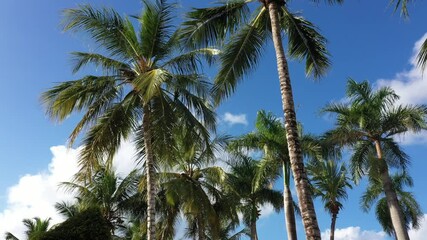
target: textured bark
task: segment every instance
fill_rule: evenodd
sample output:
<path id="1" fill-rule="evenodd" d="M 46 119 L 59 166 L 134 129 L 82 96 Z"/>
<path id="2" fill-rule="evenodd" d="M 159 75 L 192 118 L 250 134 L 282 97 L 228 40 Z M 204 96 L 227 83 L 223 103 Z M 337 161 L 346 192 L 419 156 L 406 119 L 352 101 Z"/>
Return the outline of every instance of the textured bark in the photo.
<path id="1" fill-rule="evenodd" d="M 153 151 L 152 142 L 152 135 L 150 127 L 150 110 L 148 107 L 144 107 L 143 124 L 144 141 L 146 158 L 147 178 L 147 240 L 156 240 L 155 233 L 156 232 L 155 225 L 155 204 L 156 188 L 155 171 L 155 167 Z"/>
<path id="2" fill-rule="evenodd" d="M 318 224 L 313 202 L 311 195 L 307 177 L 304 167 L 297 127 L 296 115 L 294 107 L 293 97 L 291 83 L 286 59 L 283 48 L 277 3 L 273 1 L 267 3 L 269 14 L 271 21 L 273 40 L 276 53 L 277 65 L 280 83 L 280 87 L 282 99 L 282 106 L 284 111 L 286 134 L 288 145 L 289 155 L 300 208 L 307 240 L 321 240 L 321 234 Z"/>
<path id="3" fill-rule="evenodd" d="M 335 228 L 336 221 L 337 217 L 337 213 L 334 213 L 332 214 L 331 225 L 330 240 L 334 240 Z"/>
<path id="4" fill-rule="evenodd" d="M 289 183 L 285 179 L 284 181 L 284 193 L 283 191 L 284 199 L 284 205 L 285 215 L 286 225 L 288 240 L 297 240 L 296 225 L 295 217 L 295 213 L 292 195 L 290 189 Z M 283 167 L 284 175 L 284 180 L 285 178 L 285 166 Z"/>
<path id="5" fill-rule="evenodd" d="M 389 209 L 393 227 L 395 234 L 397 240 L 409 240 L 409 237 L 404 220 L 403 214 L 398 201 L 397 195 L 395 191 L 389 174 L 387 165 L 383 158 L 381 146 L 380 142 L 377 140 L 375 144 L 378 159 L 383 162 L 380 171 L 381 179 L 383 187 L 383 191 L 384 191 Z"/>

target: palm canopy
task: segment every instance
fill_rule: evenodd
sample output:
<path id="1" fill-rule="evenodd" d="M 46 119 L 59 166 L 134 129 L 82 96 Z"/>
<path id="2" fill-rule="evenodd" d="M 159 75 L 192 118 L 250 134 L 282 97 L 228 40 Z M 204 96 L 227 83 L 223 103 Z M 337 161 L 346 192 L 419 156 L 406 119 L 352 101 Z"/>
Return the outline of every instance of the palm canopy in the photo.
<path id="1" fill-rule="evenodd" d="M 199 239 L 206 239 L 210 237 L 214 239 L 218 239 L 220 232 L 220 225 L 222 220 L 226 219 L 230 220 L 230 226 L 236 226 L 238 221 L 237 215 L 223 190 L 226 173 L 221 167 L 213 165 L 217 160 L 215 152 L 222 151 L 227 137 L 218 137 L 206 142 L 184 126 L 181 126 L 174 129 L 174 143 L 171 149 L 173 158 L 169 160 L 170 165 L 163 165 L 163 171 L 159 172 L 159 177 L 165 197 L 165 204 L 169 205 L 172 209 L 176 209 L 175 215 L 169 217 L 178 218 L 181 211 L 188 224 L 187 233 L 187 237 L 196 237 Z M 168 219 L 174 222 L 176 220 Z"/>
<path id="2" fill-rule="evenodd" d="M 221 63 L 215 82 L 216 101 L 219 101 L 221 97 L 229 96 L 235 89 L 238 83 L 258 65 L 264 47 L 271 38 L 271 25 L 266 1 L 248 0 L 226 0 L 215 6 L 207 8 L 196 8 L 187 14 L 187 20 L 183 24 L 183 36 L 182 40 L 185 45 L 192 47 L 205 47 L 215 45 L 225 45 L 220 57 Z M 326 47 L 326 39 L 319 33 L 317 28 L 310 22 L 297 14 L 292 13 L 289 9 L 286 1 L 277 1 L 280 6 L 280 19 L 281 27 L 288 38 L 288 50 L 289 56 L 301 60 L 306 59 L 306 74 L 317 78 L 324 75 L 330 64 Z M 327 1 L 332 3 L 342 1 Z"/>
<path id="3" fill-rule="evenodd" d="M 348 195 L 347 192 L 347 188 L 352 188 L 349 177 L 347 176 L 347 172 L 346 168 L 344 164 L 338 164 L 332 160 L 326 161 L 311 161 L 307 168 L 310 177 L 310 181 L 313 187 L 314 196 L 320 198 L 324 204 L 325 210 L 331 214 L 337 214 L 343 207 L 342 201 L 347 199 Z"/>
<path id="4" fill-rule="evenodd" d="M 263 175 L 261 178 L 259 174 L 260 167 L 259 162 L 244 154 L 234 154 L 233 158 L 229 163 L 231 169 L 227 177 L 227 189 L 235 196 L 238 208 L 242 214 L 244 224 L 250 229 L 251 235 L 251 239 L 258 239 L 256 227 L 256 223 L 260 215 L 260 207 L 266 204 L 270 204 L 275 211 L 279 212 L 283 206 L 283 202 L 282 193 L 272 188 L 272 182 L 275 177 L 274 174 L 267 176 Z"/>
<path id="5" fill-rule="evenodd" d="M 86 178 L 90 176 L 90 170 L 97 167 L 100 159 L 111 159 L 123 140 L 127 138 L 134 132 L 138 139 L 143 139 L 141 128 L 141 117 L 148 112 L 152 116 L 150 126 L 156 134 L 152 141 L 163 141 L 168 135 L 168 130 L 178 118 L 182 118 L 185 124 L 190 125 L 208 137 L 206 127 L 213 130 L 215 117 L 209 105 L 209 86 L 204 76 L 199 73 L 200 67 L 204 60 L 211 60 L 218 51 L 208 48 L 182 52 L 178 46 L 180 32 L 172 24 L 172 16 L 173 5 L 167 4 L 165 0 L 143 1 L 144 11 L 134 20 L 120 15 L 112 9 L 95 9 L 88 5 L 82 5 L 75 9 L 64 10 L 64 31 L 72 30 L 87 33 L 97 45 L 100 53 L 73 52 L 74 67 L 72 71 L 76 72 L 86 65 L 93 65 L 101 68 L 103 74 L 99 76 L 89 75 L 77 80 L 60 83 L 43 94 L 42 99 L 46 105 L 48 116 L 61 122 L 74 112 L 83 112 L 82 118 L 70 135 L 71 145 L 82 130 L 89 129 L 83 140 L 83 146 L 80 156 L 80 163 Z M 139 141 L 138 149 L 144 149 L 143 141 Z M 162 144 L 154 144 L 159 148 Z"/>
<path id="6" fill-rule="evenodd" d="M 136 170 L 133 171 L 123 178 L 118 177 L 116 173 L 111 169 L 103 168 L 95 173 L 91 182 L 87 184 L 76 182 L 64 182 L 60 185 L 68 191 L 77 193 L 78 202 L 73 206 L 67 206 L 65 203 L 57 204 L 57 209 L 61 212 L 67 215 L 75 215 L 74 211 L 80 211 L 90 208 L 99 208 L 103 216 L 109 223 L 112 231 L 120 227 L 125 220 L 126 215 L 130 212 L 137 206 L 145 206 L 144 200 L 138 192 L 138 186 L 141 177 Z"/>
<path id="7" fill-rule="evenodd" d="M 423 213 L 419 204 L 412 193 L 404 190 L 405 187 L 413 187 L 413 179 L 405 172 L 401 173 L 397 173 L 392 176 L 392 182 L 399 199 L 399 203 L 403 213 L 406 227 L 408 231 L 411 227 L 417 230 L 420 226 L 420 221 L 423 217 Z M 370 179 L 368 188 L 361 197 L 361 206 L 364 211 L 369 211 L 376 202 L 375 211 L 376 217 L 386 233 L 390 235 L 394 235 L 394 232 L 390 214 L 387 207 L 387 201 L 384 195 L 380 179 L 376 178 Z"/>
<path id="8" fill-rule="evenodd" d="M 44 220 L 38 217 L 36 217 L 32 219 L 24 219 L 23 222 L 25 226 L 27 229 L 25 232 L 26 235 L 28 240 L 40 240 L 44 233 L 45 233 L 49 230 L 51 218 L 48 218 Z M 5 239 L 8 240 L 20 240 L 10 232 L 5 233 Z"/>
<path id="9" fill-rule="evenodd" d="M 425 120 L 427 115 L 427 107 L 423 105 L 401 105 L 396 102 L 400 98 L 390 87 L 384 87 L 374 91 L 367 81 L 360 83 L 350 79 L 347 85 L 347 103 L 334 103 L 327 106 L 321 111 L 337 114 L 336 128 L 330 131 L 326 134 L 326 138 L 333 142 L 343 145 L 350 145 L 354 151 L 351 158 L 351 167 L 353 175 L 356 181 L 369 170 L 378 170 L 379 165 L 375 160 L 377 154 L 374 142 L 380 142 L 383 153 L 383 160 L 385 160 L 388 166 L 405 168 L 409 161 L 409 157 L 399 146 L 394 139 L 395 136 L 409 132 L 419 132 L 427 127 Z"/>

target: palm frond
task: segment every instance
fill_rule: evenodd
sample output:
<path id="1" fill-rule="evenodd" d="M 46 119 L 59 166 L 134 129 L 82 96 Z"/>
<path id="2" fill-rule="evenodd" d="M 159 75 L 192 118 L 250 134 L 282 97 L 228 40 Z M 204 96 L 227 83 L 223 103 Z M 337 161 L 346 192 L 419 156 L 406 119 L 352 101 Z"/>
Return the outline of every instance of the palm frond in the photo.
<path id="1" fill-rule="evenodd" d="M 134 46 L 129 45 L 129 37 L 125 34 L 132 32 L 128 29 L 130 26 L 126 20 L 121 17 L 117 12 L 112 9 L 105 8 L 101 10 L 95 9 L 89 5 L 82 5 L 75 9 L 66 9 L 63 13 L 63 20 L 62 24 L 65 31 L 69 30 L 84 31 L 90 34 L 98 45 L 106 49 L 111 56 L 116 56 L 122 59 L 134 59 L 138 56 Z"/>
<path id="2" fill-rule="evenodd" d="M 73 67 L 73 73 L 77 73 L 80 69 L 88 64 L 93 64 L 97 67 L 101 67 L 104 72 L 108 73 L 115 74 L 119 73 L 121 69 L 130 69 L 130 67 L 126 64 L 122 62 L 113 59 L 100 54 L 95 53 L 77 52 L 72 52 L 71 55 L 72 55 Z"/>
<path id="3" fill-rule="evenodd" d="M 306 69 L 305 67 L 306 74 L 318 78 L 326 74 L 326 72 L 330 67 L 329 54 L 326 48 L 326 39 L 321 35 L 313 24 L 300 16 L 291 13 L 284 7 L 282 7 L 283 14 L 282 24 L 286 33 L 287 32 L 289 52 L 290 56 L 301 60 L 305 58 L 306 64 Z"/>
<path id="4" fill-rule="evenodd" d="M 152 57 L 161 58 L 165 55 L 164 50 L 170 50 L 165 47 L 168 41 L 173 33 L 172 17 L 172 10 L 174 5 L 166 3 L 166 0 L 157 0 L 153 1 L 143 0 L 144 9 L 142 14 L 139 18 L 141 26 L 140 32 L 141 44 L 141 50 L 146 61 L 154 60 Z"/>
<path id="5" fill-rule="evenodd" d="M 226 1 L 221 5 L 209 8 L 201 8 L 199 9 L 195 8 L 186 15 L 187 20 L 183 24 L 181 35 L 184 46 L 197 47 L 206 47 L 220 45 L 224 41 L 225 37 L 232 34 L 237 31 L 242 24 L 246 22 L 246 19 L 249 14 L 249 9 L 245 0 L 233 0 L 231 1 Z"/>
<path id="6" fill-rule="evenodd" d="M 268 16 L 268 11 L 263 7 L 250 23 L 241 27 L 238 32 L 232 35 L 230 39 L 225 46 L 220 56 L 221 65 L 217 74 L 213 91 L 216 103 L 219 103 L 221 99 L 227 97 L 233 93 L 237 85 L 242 79 L 246 75 L 257 66 L 264 46 L 266 42 L 268 34 L 265 23 Z"/>
<path id="7" fill-rule="evenodd" d="M 423 70 L 425 70 L 427 66 L 427 38 L 423 43 L 417 56 L 417 63 L 419 67 Z"/>

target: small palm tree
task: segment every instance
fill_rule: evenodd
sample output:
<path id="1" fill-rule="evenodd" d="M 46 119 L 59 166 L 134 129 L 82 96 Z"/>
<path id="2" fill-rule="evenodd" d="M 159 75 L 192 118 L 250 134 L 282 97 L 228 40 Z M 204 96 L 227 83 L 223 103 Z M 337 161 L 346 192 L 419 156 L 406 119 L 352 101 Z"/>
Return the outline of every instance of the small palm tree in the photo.
<path id="1" fill-rule="evenodd" d="M 262 151 L 263 155 L 260 161 L 259 172 L 259 176 L 272 176 L 273 173 L 279 176 L 282 172 L 284 189 L 283 192 L 283 199 L 288 240 L 297 240 L 295 216 L 295 212 L 299 210 L 293 199 L 291 192 L 291 170 L 287 142 L 285 134 L 285 127 L 279 118 L 275 117 L 271 112 L 266 112 L 262 110 L 257 113 L 257 118 L 255 124 L 255 131 L 241 136 L 229 143 L 229 150 L 234 151 L 249 150 Z M 320 153 L 320 146 L 312 136 L 300 134 L 300 139 L 303 151 L 303 155 L 312 158 L 317 158 Z"/>
<path id="2" fill-rule="evenodd" d="M 117 176 L 115 172 L 107 168 L 103 168 L 94 175 L 93 179 L 94 180 L 87 184 L 83 184 L 74 182 L 65 182 L 60 185 L 66 189 L 66 190 L 77 193 L 78 199 L 77 203 L 73 205 L 70 205 L 66 203 L 60 203 L 56 205 L 57 209 L 64 215 L 69 217 L 73 216 L 77 213 L 89 208 L 99 208 L 104 218 L 109 222 L 112 233 L 124 223 L 126 213 L 131 212 L 133 207 L 139 207 L 146 204 L 144 203 L 136 204 L 135 198 L 143 202 L 143 198 L 138 193 L 138 186 L 140 178 L 136 170 L 132 171 L 129 175 L 122 179 Z"/>
<path id="3" fill-rule="evenodd" d="M 40 240 L 44 233 L 45 233 L 49 230 L 50 224 L 51 219 L 50 218 L 43 220 L 38 217 L 36 217 L 32 219 L 24 219 L 23 222 L 27 229 L 25 232 L 26 235 L 28 240 Z M 8 240 L 20 240 L 8 231 L 5 235 L 5 239 Z"/>
<path id="4" fill-rule="evenodd" d="M 404 186 L 413 187 L 413 179 L 405 172 L 392 175 L 391 177 L 393 186 L 399 199 L 399 203 L 403 213 L 405 224 L 407 231 L 411 228 L 418 229 L 420 226 L 420 221 L 423 217 L 423 213 L 418 203 L 412 193 L 404 190 Z M 394 230 L 390 214 L 387 205 L 387 200 L 382 189 L 381 180 L 377 178 L 371 178 L 367 189 L 361 199 L 362 209 L 367 213 L 376 202 L 375 213 L 377 218 L 383 228 L 384 231 L 391 236 L 396 236 Z"/>
<path id="5" fill-rule="evenodd" d="M 144 7 L 141 15 L 136 18 L 137 28 L 129 17 L 123 17 L 112 9 L 97 10 L 88 5 L 83 5 L 75 9 L 67 9 L 64 13 L 63 29 L 80 31 L 88 34 L 99 47 L 101 54 L 80 52 L 72 53 L 75 61 L 74 72 L 91 63 L 103 70 L 101 76 L 90 75 L 78 80 L 61 83 L 44 93 L 42 99 L 46 103 L 48 116 L 61 122 L 74 112 L 83 112 L 82 117 L 69 138 L 72 144 L 81 131 L 89 129 L 84 139 L 80 159 L 81 172 L 78 177 L 88 182 L 103 160 L 111 161 L 123 140 L 135 136 L 136 145 L 141 157 L 145 160 L 147 186 L 147 208 L 148 240 L 155 240 L 155 198 L 157 191 L 155 172 L 156 158 L 154 154 L 158 148 L 167 148 L 167 142 L 171 141 L 171 130 L 178 119 L 182 119 L 182 123 L 189 126 L 208 137 L 208 129 L 214 130 L 215 117 L 210 107 L 209 86 L 199 71 L 206 56 L 209 61 L 218 51 L 206 48 L 182 53 L 179 44 L 180 31 L 173 26 L 173 6 L 164 0 L 142 0 Z"/>
<path id="6" fill-rule="evenodd" d="M 265 176 L 259 177 L 259 162 L 245 155 L 240 154 L 235 156 L 235 159 L 231 160 L 230 165 L 231 170 L 227 178 L 227 185 L 230 189 L 231 192 L 235 193 L 238 204 L 239 211 L 242 213 L 244 223 L 250 231 L 250 236 L 251 240 L 258 240 L 257 228 L 256 223 L 260 216 L 260 206 L 270 203 L 277 212 L 281 210 L 283 206 L 282 201 L 283 200 L 281 192 L 276 190 L 272 189 L 272 180 L 276 177 L 274 172 L 271 176 Z"/>
<path id="7" fill-rule="evenodd" d="M 386 196 L 394 230 L 398 239 L 409 239 L 405 224 L 403 213 L 401 208 L 389 174 L 389 167 L 405 168 L 410 159 L 394 140 L 394 136 L 408 132 L 412 132 L 416 133 L 427 128 L 426 120 L 427 114 L 427 107 L 423 105 L 400 105 L 395 103 L 399 98 L 391 88 L 385 87 L 374 91 L 367 81 L 358 83 L 350 79 L 347 85 L 347 96 L 350 102 L 346 103 L 330 104 L 323 111 L 337 114 L 337 121 L 335 129 L 327 133 L 329 139 L 340 144 L 351 146 L 354 151 L 351 158 L 351 168 L 354 179 L 357 181 L 361 176 L 369 173 L 372 176 L 380 176 L 383 189 Z"/>
<path id="8" fill-rule="evenodd" d="M 187 236 L 193 238 L 203 240 L 209 238 L 218 239 L 220 232 L 220 223 L 222 219 L 230 219 L 233 223 L 238 221 L 237 214 L 233 212 L 222 190 L 223 183 L 225 179 L 225 171 L 220 167 L 212 165 L 217 161 L 214 152 L 223 148 L 225 139 L 219 137 L 206 143 L 200 136 L 194 135 L 185 127 L 177 127 L 174 133 L 174 144 L 171 150 L 173 158 L 169 162 L 170 166 L 164 166 L 164 171 L 160 171 L 161 186 L 164 190 L 167 204 L 172 205 L 170 209 L 180 209 L 187 222 Z M 169 217 L 177 217 L 179 212 Z"/>
<path id="9" fill-rule="evenodd" d="M 311 183 L 313 187 L 314 196 L 320 198 L 324 204 L 324 208 L 331 214 L 331 227 L 330 240 L 334 240 L 335 226 L 337 217 L 340 211 L 343 207 L 342 201 L 348 198 L 347 188 L 352 188 L 349 177 L 347 175 L 347 170 L 344 164 L 339 165 L 334 161 L 330 160 L 328 161 L 311 161 L 307 168 Z"/>

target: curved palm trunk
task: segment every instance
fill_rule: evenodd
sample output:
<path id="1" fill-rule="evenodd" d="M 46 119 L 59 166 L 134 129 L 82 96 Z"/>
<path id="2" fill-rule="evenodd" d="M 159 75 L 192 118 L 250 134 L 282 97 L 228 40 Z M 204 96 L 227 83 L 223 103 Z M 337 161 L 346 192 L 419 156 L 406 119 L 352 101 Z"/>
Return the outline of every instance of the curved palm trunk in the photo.
<path id="1" fill-rule="evenodd" d="M 315 210 L 309 187 L 307 176 L 305 171 L 301 152 L 301 148 L 298 137 L 297 124 L 290 78 L 286 59 L 282 43 L 281 31 L 279 19 L 278 8 L 276 1 L 272 0 L 268 0 L 266 3 L 268 7 L 272 30 L 273 40 L 276 53 L 277 65 L 279 76 L 282 100 L 282 105 L 284 112 L 286 132 L 290 159 L 300 208 L 303 222 L 307 239 L 312 240 L 320 240 L 321 236 L 317 221 Z"/>
<path id="2" fill-rule="evenodd" d="M 335 212 L 333 213 L 332 214 L 331 225 L 330 240 L 334 240 L 335 226 L 336 225 L 337 213 Z"/>
<path id="3" fill-rule="evenodd" d="M 290 180 L 289 171 L 289 165 L 283 164 L 283 168 L 284 188 L 283 196 L 284 198 L 284 204 L 285 216 L 288 240 L 297 240 L 296 228 L 295 213 L 292 195 L 291 193 L 289 181 Z"/>
<path id="4" fill-rule="evenodd" d="M 409 237 L 404 220 L 402 211 L 399 204 L 398 199 L 391 180 L 388 170 L 387 164 L 383 161 L 383 165 L 380 170 L 380 172 L 383 188 L 387 201 L 389 209 L 393 227 L 395 232 L 396 240 L 409 240 Z M 382 151 L 380 142 L 375 140 L 375 145 L 377 153 L 377 156 L 380 161 L 383 160 Z"/>
<path id="5" fill-rule="evenodd" d="M 147 240 L 155 240 L 155 230 L 156 232 L 155 225 L 155 201 L 156 191 L 155 172 L 155 168 L 153 151 L 152 142 L 152 135 L 150 127 L 150 109 L 146 106 L 145 108 L 144 106 L 143 125 L 144 141 L 146 158 L 147 178 Z"/>

